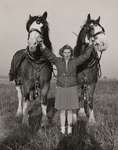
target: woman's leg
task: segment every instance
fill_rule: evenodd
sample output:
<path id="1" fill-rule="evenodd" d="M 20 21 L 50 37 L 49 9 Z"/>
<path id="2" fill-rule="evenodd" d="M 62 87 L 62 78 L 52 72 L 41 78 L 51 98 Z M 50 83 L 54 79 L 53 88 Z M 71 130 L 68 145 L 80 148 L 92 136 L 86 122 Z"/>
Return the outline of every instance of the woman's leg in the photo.
<path id="1" fill-rule="evenodd" d="M 72 124 L 76 124 L 77 122 L 77 111 L 73 111 L 72 114 Z"/>
<path id="2" fill-rule="evenodd" d="M 72 110 L 68 110 L 67 113 L 67 122 L 68 126 L 67 129 L 67 133 L 70 134 L 72 133 L 72 125 L 73 115 Z"/>
<path id="3" fill-rule="evenodd" d="M 61 131 L 64 135 L 65 133 L 65 127 L 66 115 L 66 111 L 65 110 L 61 110 L 60 113 L 60 119 L 61 127 Z"/>

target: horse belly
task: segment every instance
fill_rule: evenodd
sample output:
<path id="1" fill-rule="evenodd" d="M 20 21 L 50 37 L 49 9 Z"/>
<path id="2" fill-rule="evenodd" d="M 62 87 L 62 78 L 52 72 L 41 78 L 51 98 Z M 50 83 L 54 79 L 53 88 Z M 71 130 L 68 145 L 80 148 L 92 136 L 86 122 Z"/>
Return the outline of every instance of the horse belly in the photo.
<path id="1" fill-rule="evenodd" d="M 79 85 L 80 84 L 84 82 L 85 82 L 85 80 L 86 78 L 86 81 L 88 84 L 95 83 L 97 82 L 98 78 L 98 69 L 95 67 L 91 67 L 93 68 L 89 68 L 82 70 L 84 71 L 78 72 L 77 76 L 78 80 Z"/>

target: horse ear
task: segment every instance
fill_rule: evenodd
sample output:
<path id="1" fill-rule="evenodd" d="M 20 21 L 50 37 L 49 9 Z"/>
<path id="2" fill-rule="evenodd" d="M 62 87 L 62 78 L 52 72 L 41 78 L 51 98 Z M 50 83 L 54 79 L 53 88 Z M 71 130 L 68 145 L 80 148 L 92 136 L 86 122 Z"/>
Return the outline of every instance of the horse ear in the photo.
<path id="1" fill-rule="evenodd" d="M 42 16 L 46 21 L 47 15 L 47 11 L 45 11 Z"/>
<path id="2" fill-rule="evenodd" d="M 87 17 L 87 21 L 88 23 L 91 19 L 90 12 Z"/>
<path id="3" fill-rule="evenodd" d="M 32 17 L 31 14 L 29 14 L 29 21 Z"/>
<path id="4" fill-rule="evenodd" d="M 96 20 L 97 23 L 101 22 L 100 21 L 100 15 Z"/>

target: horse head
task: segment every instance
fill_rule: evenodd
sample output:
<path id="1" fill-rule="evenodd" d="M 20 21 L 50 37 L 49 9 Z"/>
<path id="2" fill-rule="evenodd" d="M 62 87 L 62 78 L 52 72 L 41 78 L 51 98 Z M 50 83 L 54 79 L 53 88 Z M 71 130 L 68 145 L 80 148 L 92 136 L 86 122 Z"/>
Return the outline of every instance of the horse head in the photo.
<path id="1" fill-rule="evenodd" d="M 100 23 L 100 16 L 96 19 L 94 20 L 93 18 L 92 20 L 90 14 L 88 14 L 87 19 L 85 23 L 81 29 L 79 35 L 77 35 L 77 40 L 76 45 L 74 50 L 74 54 L 75 56 L 79 56 L 80 54 L 84 53 L 85 49 L 84 45 L 85 46 L 87 46 L 89 43 L 91 39 L 92 41 L 95 45 L 100 45 L 101 43 L 101 37 L 104 37 L 105 33 L 105 29 L 104 28 Z M 103 42 L 105 41 L 102 38 Z"/>
<path id="2" fill-rule="evenodd" d="M 29 15 L 29 18 L 26 24 L 26 29 L 28 33 L 28 42 L 29 52 L 33 53 L 37 51 L 37 49 L 40 50 L 40 42 L 43 41 L 46 46 L 47 47 L 51 50 L 52 48 L 51 43 L 49 39 L 49 30 L 48 23 L 46 19 L 47 19 L 47 12 L 44 12 L 43 15 L 39 16 L 33 16 Z"/>

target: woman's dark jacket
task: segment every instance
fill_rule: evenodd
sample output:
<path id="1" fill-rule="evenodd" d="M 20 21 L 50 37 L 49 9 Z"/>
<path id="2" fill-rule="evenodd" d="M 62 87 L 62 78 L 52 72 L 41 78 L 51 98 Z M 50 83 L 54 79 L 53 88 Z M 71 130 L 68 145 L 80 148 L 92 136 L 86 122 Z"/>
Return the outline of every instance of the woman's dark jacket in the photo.
<path id="1" fill-rule="evenodd" d="M 56 55 L 48 50 L 47 48 L 43 49 L 42 50 L 44 56 L 52 63 L 56 66 L 57 70 L 57 86 L 63 87 L 67 87 L 76 86 L 78 84 L 77 81 L 77 76 L 76 72 L 77 66 L 81 65 L 83 63 L 89 58 L 93 48 L 90 46 L 89 46 L 84 54 L 78 57 L 74 58 L 73 57 L 71 58 L 70 59 L 67 66 L 68 66 L 66 69 L 66 63 L 63 57 L 56 57 Z"/>

